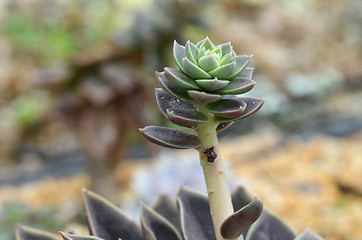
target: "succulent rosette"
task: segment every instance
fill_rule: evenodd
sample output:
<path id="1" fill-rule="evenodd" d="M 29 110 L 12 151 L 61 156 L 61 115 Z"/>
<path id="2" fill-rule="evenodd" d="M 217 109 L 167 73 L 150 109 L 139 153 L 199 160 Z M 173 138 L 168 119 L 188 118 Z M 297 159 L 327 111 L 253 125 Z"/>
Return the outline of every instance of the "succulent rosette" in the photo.
<path id="1" fill-rule="evenodd" d="M 261 99 L 249 97 L 243 97 L 239 95 L 250 91 L 256 83 L 251 79 L 253 68 L 248 67 L 252 55 L 237 55 L 234 51 L 230 43 L 225 43 L 218 45 L 214 45 L 207 36 L 206 38 L 195 44 L 189 41 L 183 46 L 179 44 L 175 41 L 173 47 L 173 56 L 177 65 L 177 69 L 166 67 L 163 72 L 156 72 L 156 79 L 161 88 L 156 88 L 156 99 L 159 107 L 165 116 L 173 123 L 183 127 L 194 128 L 211 120 L 217 123 L 217 130 L 220 131 L 231 125 L 232 122 L 240 120 L 250 116 L 258 111 L 265 102 Z M 171 148 L 197 148 L 199 145 L 198 140 L 194 134 L 179 130 L 161 127 L 150 126 L 140 130 L 144 136 L 154 143 Z"/>

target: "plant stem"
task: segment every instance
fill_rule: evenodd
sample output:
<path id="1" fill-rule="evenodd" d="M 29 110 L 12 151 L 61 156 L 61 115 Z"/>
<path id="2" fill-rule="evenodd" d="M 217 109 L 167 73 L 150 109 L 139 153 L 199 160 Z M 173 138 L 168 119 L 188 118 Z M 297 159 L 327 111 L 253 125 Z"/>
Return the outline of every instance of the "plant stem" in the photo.
<path id="1" fill-rule="evenodd" d="M 234 213 L 232 204 L 230 191 L 227 180 L 223 163 L 218 145 L 218 141 L 216 129 L 218 123 L 214 121 L 214 116 L 206 111 L 201 107 L 198 109 L 209 116 L 209 121 L 203 125 L 199 125 L 196 131 L 202 146 L 199 150 L 200 158 L 200 163 L 203 169 L 206 184 L 207 188 L 211 214 L 214 226 L 216 238 L 217 240 L 221 240 L 225 239 L 221 236 L 220 227 L 225 219 Z M 211 149 L 216 154 L 216 158 L 210 157 L 210 153 Z"/>

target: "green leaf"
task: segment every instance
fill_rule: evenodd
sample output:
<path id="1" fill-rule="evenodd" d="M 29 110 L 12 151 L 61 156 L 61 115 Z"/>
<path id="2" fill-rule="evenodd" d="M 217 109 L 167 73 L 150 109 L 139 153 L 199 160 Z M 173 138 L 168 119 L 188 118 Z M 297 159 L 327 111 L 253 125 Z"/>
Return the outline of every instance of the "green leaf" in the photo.
<path id="1" fill-rule="evenodd" d="M 219 67 L 207 73 L 209 74 L 213 77 L 222 78 L 220 79 L 224 78 L 229 75 L 233 73 L 234 69 L 235 69 L 236 63 L 235 61 L 229 63 Z"/>
<path id="2" fill-rule="evenodd" d="M 207 196 L 202 194 L 185 188 L 181 188 L 177 195 L 177 203 L 178 201 L 181 217 L 181 222 L 185 240 L 216 240 L 214 230 L 212 219 L 210 213 L 210 209 L 209 202 Z"/>
<path id="3" fill-rule="evenodd" d="M 83 192 L 83 198 L 87 220 L 92 235 L 102 238 L 106 240 L 120 239 L 138 240 L 143 239 L 141 231 L 139 227 L 121 211 L 118 207 L 99 195 L 91 191 L 84 189 Z"/>
<path id="4" fill-rule="evenodd" d="M 301 234 L 297 236 L 294 240 L 323 240 L 323 238 L 315 233 L 308 229 L 305 229 Z"/>
<path id="5" fill-rule="evenodd" d="M 224 57 L 226 55 L 230 53 L 231 55 L 232 51 L 232 47 L 230 42 L 226 43 L 224 43 L 217 46 L 218 47 L 222 48 L 221 49 L 222 55 Z"/>
<path id="6" fill-rule="evenodd" d="M 194 110 L 178 108 L 170 108 L 172 109 L 167 109 L 167 116 L 170 121 L 180 126 L 189 127 L 195 126 L 206 122 L 208 121 L 208 118 L 204 115 Z"/>
<path id="7" fill-rule="evenodd" d="M 213 94 L 209 93 L 201 92 L 193 90 L 188 90 L 190 91 L 187 91 L 190 97 L 198 102 L 204 103 L 208 103 L 215 102 L 221 99 L 222 97 L 222 95 L 217 94 Z"/>
<path id="8" fill-rule="evenodd" d="M 230 81 L 230 82 L 226 87 L 218 91 L 218 93 L 226 95 L 226 94 L 231 95 L 242 94 L 249 91 L 254 87 L 256 83 L 252 80 L 247 78 L 239 77 L 237 77 Z"/>
<path id="9" fill-rule="evenodd" d="M 164 70 L 165 75 L 168 80 L 174 84 L 182 88 L 188 89 L 192 89 L 199 90 L 200 88 L 195 82 L 195 81 L 184 74 L 181 71 L 174 69 L 166 67 Z"/>
<path id="10" fill-rule="evenodd" d="M 229 84 L 229 81 L 227 80 L 220 80 L 217 78 L 213 78 L 215 79 L 199 79 L 194 81 L 199 85 L 199 86 L 205 90 L 210 91 L 216 91 L 221 89 L 225 87 Z"/>
<path id="11" fill-rule="evenodd" d="M 205 48 L 201 48 L 203 49 L 200 49 L 198 55 L 198 59 L 203 58 L 201 57 L 207 56 Z"/>
<path id="12" fill-rule="evenodd" d="M 206 56 L 200 58 L 198 62 L 200 67 L 204 70 L 208 72 L 220 66 L 220 65 L 214 53 L 210 55 Z"/>
<path id="13" fill-rule="evenodd" d="M 232 58 L 232 54 L 230 53 L 226 54 L 219 62 L 220 66 L 230 63 L 230 62 Z"/>
<path id="14" fill-rule="evenodd" d="M 189 41 L 188 40 L 185 46 L 186 56 L 191 62 L 192 62 L 197 65 L 197 60 L 199 51 L 197 47 L 192 43 Z"/>
<path id="15" fill-rule="evenodd" d="M 16 240 L 59 240 L 59 238 L 58 236 L 45 231 L 44 231 L 29 227 L 19 224 L 16 227 L 15 234 L 16 232 Z"/>
<path id="16" fill-rule="evenodd" d="M 204 48 L 207 50 L 211 50 L 210 51 L 215 49 L 215 46 L 207 36 L 202 43 L 199 48 L 201 49 Z"/>
<path id="17" fill-rule="evenodd" d="M 184 72 L 183 65 L 183 60 L 186 56 L 186 54 L 185 47 L 179 44 L 175 41 L 174 40 L 173 51 L 173 55 L 177 65 L 180 70 Z"/>
<path id="18" fill-rule="evenodd" d="M 246 103 L 241 101 L 230 99 L 222 99 L 218 101 L 207 105 L 208 110 L 212 113 L 218 116 L 226 118 L 235 118 L 240 117 L 242 113 L 243 113 L 246 106 Z"/>
<path id="19" fill-rule="evenodd" d="M 188 94 L 186 90 L 174 84 L 167 79 L 164 72 L 158 73 L 157 71 L 155 74 L 155 78 L 158 83 L 162 88 L 164 90 L 171 95 L 182 100 L 187 101 L 193 101 L 193 100 Z"/>
<path id="20" fill-rule="evenodd" d="M 238 56 L 232 57 L 231 61 L 235 61 L 236 63 L 235 67 L 233 71 L 230 75 L 225 76 L 226 79 L 232 79 L 236 77 L 242 73 L 250 61 L 252 56 L 245 55 L 242 55 Z"/>
<path id="21" fill-rule="evenodd" d="M 146 240 L 181 240 L 183 239 L 179 232 L 178 231 L 169 221 L 159 214 L 154 210 L 142 204 L 141 221 L 144 234 Z"/>
<path id="22" fill-rule="evenodd" d="M 172 96 L 167 93 L 162 89 L 160 88 L 155 89 L 156 93 L 155 93 L 158 106 L 166 118 L 168 118 L 167 113 L 167 109 L 172 108 L 183 108 L 192 110 L 196 108 L 195 104 L 191 102 L 187 102 L 176 98 Z"/>
<path id="23" fill-rule="evenodd" d="M 197 48 L 202 49 L 200 47 L 206 39 L 207 38 L 200 40 L 196 45 Z"/>
<path id="24" fill-rule="evenodd" d="M 237 238 L 255 222 L 259 218 L 263 211 L 263 203 L 260 198 L 255 197 L 253 201 L 236 212 L 226 219 L 221 226 L 220 232 L 223 237 L 228 239 L 232 239 Z"/>
<path id="25" fill-rule="evenodd" d="M 202 147 L 196 135 L 188 132 L 176 129 L 157 126 L 148 126 L 142 129 L 139 129 L 143 136 L 150 141 L 158 145 L 170 148 L 181 149 L 190 149 Z"/>
<path id="26" fill-rule="evenodd" d="M 184 58 L 183 60 L 183 64 L 184 72 L 189 76 L 195 79 L 211 78 L 211 76 L 205 71 L 198 66 L 191 62 L 188 58 Z"/>

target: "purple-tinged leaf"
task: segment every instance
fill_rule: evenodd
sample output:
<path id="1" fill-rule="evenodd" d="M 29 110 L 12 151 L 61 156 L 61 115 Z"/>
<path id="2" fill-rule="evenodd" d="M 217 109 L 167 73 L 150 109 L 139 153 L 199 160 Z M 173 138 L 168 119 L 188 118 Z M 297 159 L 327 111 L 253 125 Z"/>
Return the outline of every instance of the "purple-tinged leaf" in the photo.
<path id="1" fill-rule="evenodd" d="M 197 65 L 197 60 L 199 51 L 197 47 L 192 43 L 189 41 L 188 40 L 185 46 L 186 56 L 191 62 L 192 62 Z"/>
<path id="2" fill-rule="evenodd" d="M 293 240 L 295 237 L 295 233 L 283 222 L 278 218 L 266 210 L 264 210 L 262 214 L 258 220 L 251 226 L 247 235 L 246 240 Z"/>
<path id="3" fill-rule="evenodd" d="M 16 240 L 59 240 L 59 237 L 56 235 L 48 232 L 33 228 L 18 224 L 16 227 L 15 233 L 16 235 Z"/>
<path id="4" fill-rule="evenodd" d="M 222 97 L 222 95 L 217 94 L 213 94 L 209 93 L 201 92 L 193 90 L 188 90 L 190 91 L 187 91 L 190 97 L 198 102 L 204 103 L 208 103 L 215 102 L 221 99 Z"/>
<path id="5" fill-rule="evenodd" d="M 232 47 L 230 42 L 226 43 L 224 43 L 217 46 L 218 47 L 222 48 L 221 49 L 222 54 L 223 58 L 226 54 L 228 54 L 232 52 Z"/>
<path id="6" fill-rule="evenodd" d="M 123 239 L 134 240 L 138 240 L 143 239 L 141 231 L 139 227 L 120 210 L 117 206 L 100 196 L 91 191 L 84 189 L 83 192 L 83 198 L 87 219 L 88 224 L 92 235 L 102 238 L 106 240 Z"/>
<path id="7" fill-rule="evenodd" d="M 206 122 L 208 121 L 208 118 L 204 115 L 194 110 L 178 108 L 170 108 L 172 109 L 167 109 L 167 116 L 170 121 L 180 126 L 189 127 L 195 126 Z"/>
<path id="8" fill-rule="evenodd" d="M 224 77 L 227 79 L 232 79 L 236 77 L 242 73 L 250 61 L 252 57 L 252 55 L 248 56 L 249 55 L 240 55 L 232 58 L 231 61 L 235 61 L 236 63 L 234 70 L 230 75 Z"/>
<path id="9" fill-rule="evenodd" d="M 229 75 L 233 73 L 237 62 L 233 61 L 229 63 L 221 66 L 207 73 L 212 77 L 223 78 L 224 78 Z M 225 78 L 228 79 L 230 78 Z"/>
<path id="10" fill-rule="evenodd" d="M 178 70 L 166 67 L 164 70 L 165 75 L 168 80 L 175 85 L 185 89 L 200 89 L 200 87 L 196 84 L 194 80 L 190 78 Z"/>
<path id="11" fill-rule="evenodd" d="M 145 138 L 154 143 L 165 147 L 179 149 L 186 149 L 199 148 L 201 145 L 196 135 L 188 132 L 176 129 L 164 127 L 156 126 L 148 126 L 139 130 Z"/>
<path id="12" fill-rule="evenodd" d="M 59 233 L 63 238 L 63 240 L 102 240 L 104 239 L 94 236 L 85 236 L 72 234 L 68 233 L 60 232 Z"/>
<path id="13" fill-rule="evenodd" d="M 179 44 L 175 41 L 174 40 L 173 49 L 173 55 L 177 65 L 179 69 L 183 72 L 184 72 L 183 65 L 183 60 L 186 56 L 186 54 L 185 47 Z"/>
<path id="14" fill-rule="evenodd" d="M 255 86 L 255 82 L 253 80 L 246 78 L 241 77 L 237 77 L 230 81 L 230 82 L 226 87 L 218 91 L 219 93 L 224 94 L 236 95 L 237 94 L 242 94 L 249 91 Z"/>
<path id="15" fill-rule="evenodd" d="M 198 63 L 200 67 L 201 68 L 207 72 L 219 67 L 220 65 L 217 59 L 215 54 L 211 54 L 211 55 L 201 57 L 200 59 L 199 57 Z"/>
<path id="16" fill-rule="evenodd" d="M 159 84 L 166 92 L 175 97 L 185 101 L 192 101 L 193 99 L 187 94 L 186 89 L 184 89 L 174 84 L 167 79 L 164 72 L 159 73 L 157 72 L 156 71 L 155 78 L 156 80 Z"/>
<path id="17" fill-rule="evenodd" d="M 263 209 L 263 203 L 260 198 L 255 197 L 253 201 L 236 212 L 226 219 L 221 226 L 220 232 L 223 237 L 229 239 L 233 239 L 239 237 L 246 230 L 259 218 L 262 213 Z"/>
<path id="18" fill-rule="evenodd" d="M 142 205 L 141 219 L 142 227 L 145 239 L 148 240 L 182 240 L 182 236 L 181 235 L 175 227 L 165 218 L 159 214 L 154 210 L 144 205 Z"/>
<path id="19" fill-rule="evenodd" d="M 233 122 L 223 122 L 219 123 L 219 124 L 216 129 L 217 132 L 220 132 L 224 130 L 230 126 L 230 124 L 231 126 Z"/>
<path id="20" fill-rule="evenodd" d="M 301 234 L 297 236 L 294 240 L 323 240 L 323 238 L 317 234 L 308 229 L 305 229 Z"/>
<path id="21" fill-rule="evenodd" d="M 232 53 L 228 53 L 224 56 L 223 56 L 219 63 L 221 67 L 222 66 L 226 64 L 230 63 L 232 57 Z"/>
<path id="22" fill-rule="evenodd" d="M 248 78 L 250 79 L 252 76 L 254 68 L 247 68 L 237 77 L 241 77 Z"/>
<path id="23" fill-rule="evenodd" d="M 239 186 L 233 191 L 231 195 L 234 212 L 236 212 L 245 206 L 249 204 L 253 200 L 250 196 L 246 191 L 244 187 Z"/>
<path id="24" fill-rule="evenodd" d="M 244 119 L 248 117 L 249 117 L 254 114 L 261 108 L 264 103 L 264 101 L 263 99 L 247 97 L 239 97 L 238 99 L 246 103 L 246 107 L 242 115 L 235 120 L 239 120 Z"/>
<path id="25" fill-rule="evenodd" d="M 208 91 L 214 91 L 219 90 L 225 87 L 229 84 L 229 81 L 227 80 L 220 80 L 216 78 L 212 79 L 199 79 L 194 81 L 199 85 L 199 86 Z"/>
<path id="26" fill-rule="evenodd" d="M 207 36 L 202 43 L 199 48 L 201 49 L 204 48 L 207 50 L 214 50 L 215 48 L 215 46 Z"/>
<path id="27" fill-rule="evenodd" d="M 186 57 L 185 57 L 182 62 L 183 64 L 184 72 L 189 76 L 192 78 L 196 79 L 211 78 L 211 76 L 205 71 L 198 66 L 193 63 Z"/>
<path id="28" fill-rule="evenodd" d="M 172 108 L 183 108 L 192 110 L 196 108 L 195 104 L 191 102 L 187 102 L 174 97 L 170 95 L 162 89 L 161 88 L 157 88 L 156 90 L 155 88 L 155 94 L 157 103 L 160 109 L 166 118 L 167 116 L 167 109 Z"/>
<path id="29" fill-rule="evenodd" d="M 164 194 L 160 194 L 162 195 L 159 195 L 152 207 L 155 211 L 168 220 L 172 225 L 176 227 L 176 229 L 180 232 L 182 232 L 181 226 L 181 222 L 179 210 L 178 210 L 176 201 L 175 200 L 171 198 L 171 196 Z"/>
<path id="30" fill-rule="evenodd" d="M 181 188 L 177 195 L 177 199 L 179 206 L 181 217 L 181 222 L 185 240 L 216 240 L 214 230 L 212 219 L 210 213 L 210 209 L 209 202 L 207 196 L 202 194 L 185 188 Z"/>
<path id="31" fill-rule="evenodd" d="M 235 118 L 240 117 L 246 107 L 246 103 L 245 102 L 231 99 L 222 99 L 218 101 L 213 103 L 208 104 L 207 107 L 210 112 L 218 116 L 226 118 Z"/>

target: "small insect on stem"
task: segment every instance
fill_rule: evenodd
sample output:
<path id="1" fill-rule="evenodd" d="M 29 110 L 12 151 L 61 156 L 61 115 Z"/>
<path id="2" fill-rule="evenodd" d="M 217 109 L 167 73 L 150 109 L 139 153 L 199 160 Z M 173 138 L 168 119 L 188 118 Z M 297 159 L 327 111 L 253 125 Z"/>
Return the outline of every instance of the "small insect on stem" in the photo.
<path id="1" fill-rule="evenodd" d="M 212 146 L 213 147 L 207 148 L 204 152 L 205 156 L 207 157 L 207 161 L 210 163 L 212 163 L 216 160 L 217 156 L 217 153 L 213 150 L 216 149 Z"/>

